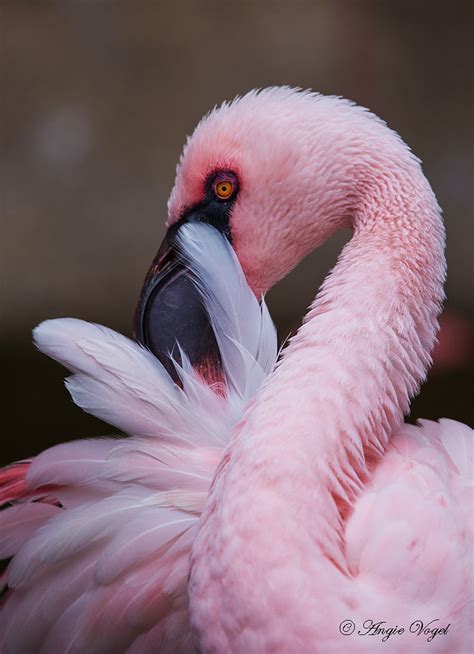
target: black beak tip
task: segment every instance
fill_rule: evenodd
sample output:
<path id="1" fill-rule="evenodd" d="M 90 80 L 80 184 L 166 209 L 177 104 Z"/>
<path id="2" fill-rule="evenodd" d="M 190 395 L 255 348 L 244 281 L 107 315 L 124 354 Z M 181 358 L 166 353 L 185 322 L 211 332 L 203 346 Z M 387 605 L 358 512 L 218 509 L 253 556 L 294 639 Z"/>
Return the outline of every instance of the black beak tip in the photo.
<path id="1" fill-rule="evenodd" d="M 180 349 L 185 353 L 193 367 L 201 371 L 204 377 L 211 381 L 220 379 L 220 355 L 216 339 L 206 310 L 191 271 L 178 256 L 167 236 L 160 249 L 145 280 L 135 314 L 134 329 L 136 340 L 146 347 L 157 357 L 176 383 L 181 383 L 175 364 L 181 364 Z"/>

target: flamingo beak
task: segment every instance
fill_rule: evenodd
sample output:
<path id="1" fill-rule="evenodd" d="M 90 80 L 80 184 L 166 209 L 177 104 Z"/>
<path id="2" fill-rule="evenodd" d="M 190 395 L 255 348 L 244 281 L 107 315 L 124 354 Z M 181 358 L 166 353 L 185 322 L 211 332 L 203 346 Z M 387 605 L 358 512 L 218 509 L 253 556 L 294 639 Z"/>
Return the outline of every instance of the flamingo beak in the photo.
<path id="1" fill-rule="evenodd" d="M 176 236 L 181 225 L 187 222 L 198 220 L 211 224 L 229 237 L 225 221 L 215 224 L 214 220 L 204 220 L 202 211 L 190 213 L 169 229 L 147 274 L 140 296 L 135 315 L 134 328 L 135 338 L 158 358 L 175 382 L 179 384 L 180 380 L 173 361 L 180 363 L 180 349 L 184 351 L 193 366 L 208 383 L 222 381 L 220 353 L 210 321 L 188 265 L 180 256 L 176 246 Z"/>

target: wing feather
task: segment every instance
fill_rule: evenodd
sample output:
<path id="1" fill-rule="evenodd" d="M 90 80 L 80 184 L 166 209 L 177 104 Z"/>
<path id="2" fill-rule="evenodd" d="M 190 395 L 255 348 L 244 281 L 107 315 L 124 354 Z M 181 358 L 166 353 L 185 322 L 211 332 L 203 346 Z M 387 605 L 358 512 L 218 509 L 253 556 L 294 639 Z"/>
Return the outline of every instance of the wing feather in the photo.
<path id="1" fill-rule="evenodd" d="M 181 228 L 180 249 L 196 271 L 195 281 L 210 316 L 223 359 L 227 386 L 225 395 L 208 387 L 191 367 L 184 351 L 177 367 L 183 387 L 176 386 L 158 360 L 148 350 L 109 329 L 73 319 L 47 321 L 34 330 L 34 338 L 38 348 L 73 371 L 66 385 L 77 405 L 125 432 L 129 437 L 82 440 L 53 447 L 31 461 L 2 474 L 5 501 L 15 502 L 0 513 L 0 556 L 13 556 L 4 576 L 9 588 L 1 610 L 0 650 L 6 654 L 63 654 L 67 653 L 194 654 L 188 619 L 187 590 L 190 550 L 207 493 L 233 426 L 276 359 L 276 334 L 264 302 L 260 305 L 248 286 L 230 244 L 211 227 L 204 225 Z"/>
<path id="2" fill-rule="evenodd" d="M 471 514 L 473 498 L 474 460 L 472 456 L 474 433 L 469 427 L 451 420 L 436 422 L 424 420 L 417 426 L 405 424 L 393 437 L 388 450 L 376 468 L 368 488 L 356 502 L 346 529 L 346 554 L 352 573 L 365 580 L 368 588 L 390 587 L 402 606 L 405 601 L 409 605 L 436 597 L 435 588 L 443 588 L 446 604 L 452 599 L 453 606 L 463 597 L 467 597 L 466 589 L 474 580 L 466 577 L 466 570 L 472 570 L 469 564 L 474 538 L 474 527 Z M 410 573 L 415 567 L 419 570 L 417 576 Z"/>

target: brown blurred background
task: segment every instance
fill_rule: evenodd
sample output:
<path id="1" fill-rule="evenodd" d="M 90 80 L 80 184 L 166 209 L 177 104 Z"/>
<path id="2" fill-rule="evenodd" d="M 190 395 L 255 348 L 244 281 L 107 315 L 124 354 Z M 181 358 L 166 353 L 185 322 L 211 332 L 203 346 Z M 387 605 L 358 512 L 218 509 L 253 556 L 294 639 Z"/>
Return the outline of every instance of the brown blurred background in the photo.
<path id="1" fill-rule="evenodd" d="M 72 0 L 44 1 L 0 0 L 0 69 L 1 297 L 0 346 L 4 387 L 2 463 L 29 455 L 63 439 L 110 433 L 110 428 L 76 410 L 62 385 L 63 369 L 33 350 L 30 329 L 46 318 L 72 316 L 103 323 L 130 335 L 133 311 L 145 272 L 161 240 L 167 200 L 182 144 L 202 114 L 216 104 L 254 87 L 287 84 L 345 96 L 372 109 L 398 131 L 420 157 L 445 213 L 448 235 L 448 300 L 436 365 L 412 409 L 411 418 L 448 416 L 472 423 L 472 319 L 474 312 L 472 265 L 472 126 L 473 92 L 472 68 L 473 0 L 442 2 L 431 0 L 280 0 L 200 1 L 132 0 L 126 1 Z M 296 325 L 347 237 L 341 234 L 304 262 L 299 269 L 270 294 L 269 303 L 281 337 Z"/>

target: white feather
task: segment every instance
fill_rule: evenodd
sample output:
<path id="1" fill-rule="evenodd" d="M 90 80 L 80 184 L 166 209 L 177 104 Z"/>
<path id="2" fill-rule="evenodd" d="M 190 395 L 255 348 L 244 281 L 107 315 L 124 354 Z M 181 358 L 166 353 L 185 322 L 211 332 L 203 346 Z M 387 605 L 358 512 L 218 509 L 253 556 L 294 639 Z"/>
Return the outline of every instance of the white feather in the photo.
<path id="1" fill-rule="evenodd" d="M 186 224 L 179 230 L 177 239 L 178 245 L 194 276 L 197 287 L 201 293 L 217 339 L 229 388 L 245 400 L 255 392 L 266 374 L 273 368 L 277 353 L 277 339 L 274 325 L 263 300 L 261 306 L 249 287 L 243 274 L 240 264 L 228 240 L 208 224 Z"/>
<path id="2" fill-rule="evenodd" d="M 192 272 L 211 321 L 220 350 L 227 389 L 225 394 L 214 392 L 193 369 L 183 351 L 180 364 L 175 363 L 183 387 L 176 386 L 158 360 L 148 350 L 109 329 L 74 319 L 46 321 L 33 334 L 38 348 L 74 372 L 66 384 L 76 404 L 129 434 L 128 438 L 76 441 L 52 448 L 34 459 L 25 478 L 29 494 L 20 506 L 5 509 L 0 518 L 7 531 L 2 551 L 15 554 L 5 576 L 10 587 L 15 589 L 4 605 L 0 630 L 0 650 L 14 654 L 32 651 L 50 654 L 81 652 L 194 652 L 187 615 L 187 582 L 190 550 L 200 512 L 233 427 L 264 378 L 274 365 L 277 352 L 276 334 L 266 306 L 256 300 L 228 241 L 208 225 L 185 225 L 178 234 L 179 247 Z M 58 498 L 64 509 L 29 500 L 46 495 Z"/>

